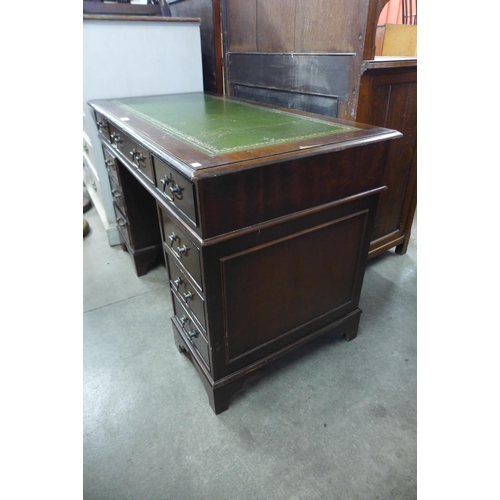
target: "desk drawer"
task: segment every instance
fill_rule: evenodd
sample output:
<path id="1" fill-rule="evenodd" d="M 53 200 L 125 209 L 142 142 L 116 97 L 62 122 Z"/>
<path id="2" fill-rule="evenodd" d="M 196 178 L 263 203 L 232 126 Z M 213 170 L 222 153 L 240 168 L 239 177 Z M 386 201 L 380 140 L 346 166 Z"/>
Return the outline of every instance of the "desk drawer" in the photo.
<path id="1" fill-rule="evenodd" d="M 183 307 L 175 294 L 172 294 L 175 314 L 178 323 L 180 324 L 185 336 L 196 349 L 210 370 L 209 344 L 202 331 L 196 324 L 191 317 L 188 311 Z"/>
<path id="2" fill-rule="evenodd" d="M 112 177 L 110 177 L 110 182 L 111 192 L 113 199 L 114 203 L 117 205 L 121 212 L 125 215 L 127 215 L 126 207 L 125 206 L 124 201 L 123 192 L 119 184 L 118 184 L 114 181 Z"/>
<path id="3" fill-rule="evenodd" d="M 109 125 L 107 121 L 100 113 L 96 112 L 96 125 L 99 133 L 103 135 L 109 142 L 110 138 Z"/>
<path id="4" fill-rule="evenodd" d="M 190 181 L 180 174 L 167 163 L 153 156 L 153 160 L 156 180 L 155 183 L 157 189 L 166 200 L 173 206 L 184 214 L 197 226 L 197 218 L 195 198 L 195 187 Z"/>
<path id="5" fill-rule="evenodd" d="M 201 266 L 201 257 L 199 249 L 177 224 L 174 223 L 166 214 L 164 210 L 160 208 L 162 233 L 163 237 L 164 246 L 172 257 L 175 263 L 179 266 L 181 270 L 189 276 L 198 286 L 202 291 Z"/>
<path id="6" fill-rule="evenodd" d="M 105 148 L 103 146 L 103 152 L 106 169 L 110 178 L 117 183 L 119 183 L 117 161 L 115 156 Z"/>
<path id="7" fill-rule="evenodd" d="M 178 298 L 206 331 L 205 308 L 204 298 L 195 290 L 179 267 L 174 261 L 174 259 L 168 256 L 168 252 L 166 252 L 166 256 L 170 275 L 170 284 L 172 288 L 177 294 Z"/>
<path id="8" fill-rule="evenodd" d="M 118 206 L 114 202 L 113 206 L 116 217 L 116 221 L 118 229 L 123 238 L 125 239 L 129 246 L 134 247 L 134 244 L 130 229 L 130 225 L 128 220 L 124 214 L 121 211 Z"/>
<path id="9" fill-rule="evenodd" d="M 110 124 L 109 126 L 110 134 L 110 141 L 113 147 L 120 151 L 128 161 L 128 163 L 134 167 L 139 171 L 154 185 L 153 169 L 149 152 L 135 141 L 124 133 L 120 131 Z"/>

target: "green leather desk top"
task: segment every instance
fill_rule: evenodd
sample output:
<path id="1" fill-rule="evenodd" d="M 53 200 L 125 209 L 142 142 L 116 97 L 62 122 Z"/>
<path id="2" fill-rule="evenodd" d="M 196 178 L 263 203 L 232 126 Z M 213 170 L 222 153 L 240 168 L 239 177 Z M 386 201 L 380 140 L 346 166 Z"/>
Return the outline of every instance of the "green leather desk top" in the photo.
<path id="1" fill-rule="evenodd" d="M 248 103 L 229 100 L 201 93 L 183 94 L 117 99 L 109 101 L 129 113 L 153 125 L 211 157 L 264 147 L 359 130 L 355 127 L 344 125 L 280 110 L 262 107 Z"/>

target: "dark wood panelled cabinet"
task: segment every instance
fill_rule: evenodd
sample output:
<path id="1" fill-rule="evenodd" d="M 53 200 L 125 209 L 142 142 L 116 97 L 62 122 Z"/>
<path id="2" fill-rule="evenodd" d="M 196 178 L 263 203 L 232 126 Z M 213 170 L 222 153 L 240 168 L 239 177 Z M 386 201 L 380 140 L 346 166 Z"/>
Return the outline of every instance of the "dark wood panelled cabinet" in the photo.
<path id="1" fill-rule="evenodd" d="M 107 125 L 101 135 L 104 151 L 118 159 L 109 176 L 115 176 L 116 165 L 121 185 L 115 206 L 130 222 L 130 243 L 136 242 L 136 224 L 144 242 L 160 249 L 165 260 L 174 311 L 172 325 L 176 345 L 192 360 L 206 389 L 211 406 L 216 414 L 227 409 L 230 399 L 250 375 L 266 364 L 324 333 L 342 333 L 348 341 L 356 337 L 361 313 L 359 301 L 378 199 L 385 189 L 382 173 L 393 143 L 400 141 L 400 133 L 390 129 L 370 126 L 205 94 L 91 101 L 90 105 Z"/>
<path id="2" fill-rule="evenodd" d="M 381 195 L 374 228 L 370 253 L 370 257 L 377 255 L 394 246 L 396 253 L 405 254 L 409 243 L 411 229 L 417 202 L 417 105 L 417 61 L 386 57 L 381 57 L 376 60 L 366 61 L 362 65 L 357 119 L 362 122 L 395 129 L 403 133 L 402 140 L 391 144 L 388 160 L 384 173 L 384 183 L 389 189 Z"/>
<path id="3" fill-rule="evenodd" d="M 403 133 L 404 139 L 392 147 L 384 179 L 388 189 L 383 195 L 379 206 L 369 256 L 373 257 L 393 247 L 401 254 L 406 252 L 416 205 L 416 161 L 417 57 L 375 57 L 376 27 L 379 16 L 387 0 L 222 0 L 221 7 L 224 45 L 223 50 L 225 89 L 228 95 L 349 120 L 395 129 Z"/>

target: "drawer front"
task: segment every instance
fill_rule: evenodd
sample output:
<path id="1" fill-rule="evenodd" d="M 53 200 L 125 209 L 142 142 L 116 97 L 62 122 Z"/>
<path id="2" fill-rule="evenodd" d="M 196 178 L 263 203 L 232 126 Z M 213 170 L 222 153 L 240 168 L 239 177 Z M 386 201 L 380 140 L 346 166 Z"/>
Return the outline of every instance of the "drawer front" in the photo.
<path id="1" fill-rule="evenodd" d="M 199 249 L 191 240 L 165 213 L 165 211 L 160 209 L 161 213 L 164 247 L 168 249 L 169 255 L 174 257 L 174 261 L 180 267 L 183 272 L 188 274 L 190 277 L 198 286 L 202 291 L 201 266 L 201 257 Z"/>
<path id="2" fill-rule="evenodd" d="M 129 162 L 129 164 L 135 167 L 139 171 L 154 185 L 154 179 L 151 160 L 149 152 L 134 140 L 114 127 L 113 125 L 109 124 L 110 136 L 110 141 L 113 147 L 120 151 Z"/>
<path id="3" fill-rule="evenodd" d="M 123 192 L 120 185 L 118 184 L 110 177 L 110 182 L 111 192 L 113 199 L 114 202 L 125 216 L 127 215 L 126 207 L 125 206 L 124 201 Z"/>
<path id="4" fill-rule="evenodd" d="M 116 221 L 118 228 L 119 232 L 129 245 L 129 246 L 133 247 L 133 240 L 130 229 L 130 225 L 125 215 L 121 211 L 116 204 L 112 204 L 114 209 L 116 217 Z"/>
<path id="5" fill-rule="evenodd" d="M 203 298 L 191 284 L 172 258 L 166 253 L 170 275 L 170 284 L 172 288 L 177 294 L 178 298 L 205 330 L 206 332 L 205 307 L 205 303 Z"/>
<path id="6" fill-rule="evenodd" d="M 99 132 L 101 134 L 109 141 L 110 140 L 110 136 L 109 125 L 107 121 L 100 113 L 96 112 L 96 125 Z"/>
<path id="7" fill-rule="evenodd" d="M 103 152 L 106 169 L 110 178 L 117 183 L 119 183 L 118 170 L 117 161 L 115 156 L 105 148 L 102 148 Z"/>
<path id="8" fill-rule="evenodd" d="M 195 199 L 195 186 L 190 181 L 180 174 L 167 163 L 153 156 L 154 167 L 156 176 L 156 180 L 155 184 L 158 191 L 169 203 L 185 215 L 197 226 L 197 213 Z"/>
<path id="9" fill-rule="evenodd" d="M 190 343 L 194 346 L 205 362 L 208 368 L 210 368 L 209 344 L 202 331 L 196 324 L 191 317 L 189 313 L 181 304 L 175 294 L 172 294 L 174 306 L 175 315 L 182 328 L 183 331 Z"/>

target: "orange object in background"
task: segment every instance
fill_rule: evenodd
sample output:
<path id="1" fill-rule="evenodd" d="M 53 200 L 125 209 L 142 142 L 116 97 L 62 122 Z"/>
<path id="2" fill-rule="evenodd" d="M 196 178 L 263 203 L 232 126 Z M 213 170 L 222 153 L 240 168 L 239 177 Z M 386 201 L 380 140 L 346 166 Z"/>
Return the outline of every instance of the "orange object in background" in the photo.
<path id="1" fill-rule="evenodd" d="M 377 26 L 375 43 L 376 47 L 375 56 L 404 56 L 417 57 L 417 0 L 390 0 L 383 8 L 379 17 Z"/>
<path id="2" fill-rule="evenodd" d="M 382 10 L 377 25 L 389 24 L 417 24 L 417 0 L 389 0 Z M 403 15 L 406 15 L 406 22 L 403 22 Z M 403 1 L 407 7 L 403 9 Z M 411 20 L 409 17 L 411 13 Z"/>

